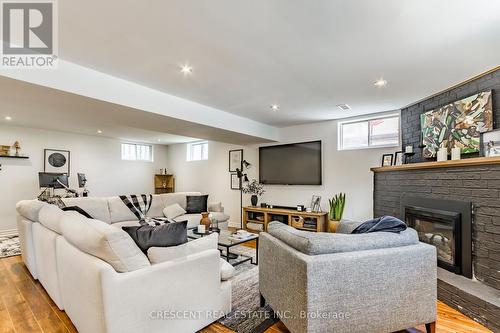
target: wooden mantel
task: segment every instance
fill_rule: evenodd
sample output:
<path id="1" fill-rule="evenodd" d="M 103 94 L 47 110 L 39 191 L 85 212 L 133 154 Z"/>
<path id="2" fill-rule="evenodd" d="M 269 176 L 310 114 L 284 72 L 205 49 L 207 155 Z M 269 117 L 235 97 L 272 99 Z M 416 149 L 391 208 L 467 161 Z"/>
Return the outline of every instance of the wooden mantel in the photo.
<path id="1" fill-rule="evenodd" d="M 459 160 L 452 160 L 441 162 L 429 162 L 415 163 L 396 166 L 376 167 L 370 169 L 371 171 L 376 172 L 402 171 L 409 170 L 429 169 L 438 168 L 446 168 L 459 167 L 470 166 L 487 165 L 500 164 L 500 157 L 480 157 L 476 158 L 471 158 Z"/>

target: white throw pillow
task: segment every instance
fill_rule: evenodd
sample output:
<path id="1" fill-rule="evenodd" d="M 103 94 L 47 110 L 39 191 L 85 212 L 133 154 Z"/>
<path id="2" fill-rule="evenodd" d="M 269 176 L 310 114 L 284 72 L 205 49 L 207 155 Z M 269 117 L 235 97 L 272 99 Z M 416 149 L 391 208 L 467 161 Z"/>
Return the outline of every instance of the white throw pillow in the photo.
<path id="1" fill-rule="evenodd" d="M 98 220 L 89 219 L 77 212 L 69 211 L 63 214 L 60 225 L 64 238 L 70 243 L 82 251 L 99 258 L 108 263 L 118 272 L 129 272 L 150 266 L 150 263 L 145 255 L 126 232 L 120 229 Z"/>
<path id="2" fill-rule="evenodd" d="M 152 247 L 148 249 L 147 253 L 149 261 L 153 264 L 157 264 L 162 262 L 186 258 L 187 256 L 207 250 L 214 249 L 218 248 L 218 233 L 213 233 L 213 234 L 197 239 L 181 245 L 169 247 Z"/>
<path id="3" fill-rule="evenodd" d="M 178 203 L 174 203 L 174 204 L 168 206 L 163 209 L 163 215 L 169 219 L 174 219 L 179 216 L 186 214 L 186 212 Z"/>

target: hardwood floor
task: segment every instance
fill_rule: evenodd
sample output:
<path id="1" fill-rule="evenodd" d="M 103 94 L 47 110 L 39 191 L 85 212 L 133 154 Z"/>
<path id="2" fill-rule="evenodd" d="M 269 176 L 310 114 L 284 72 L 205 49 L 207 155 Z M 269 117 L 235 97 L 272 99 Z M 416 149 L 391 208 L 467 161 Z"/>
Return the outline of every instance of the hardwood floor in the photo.
<path id="1" fill-rule="evenodd" d="M 20 256 L 0 259 L 0 333 L 23 333 L 44 332 L 48 333 L 77 332 L 77 331 L 64 311 L 60 311 L 47 294 L 39 282 L 34 280 L 22 262 Z M 438 308 L 437 333 L 492 333 L 492 332 L 441 302 L 438 302 Z M 202 330 L 203 333 L 232 333 L 232 331 L 219 324 L 215 323 Z M 289 332 L 283 324 L 279 321 L 265 332 L 268 333 L 284 333 Z M 425 332 L 425 327 L 421 326 L 404 332 L 409 333 Z"/>

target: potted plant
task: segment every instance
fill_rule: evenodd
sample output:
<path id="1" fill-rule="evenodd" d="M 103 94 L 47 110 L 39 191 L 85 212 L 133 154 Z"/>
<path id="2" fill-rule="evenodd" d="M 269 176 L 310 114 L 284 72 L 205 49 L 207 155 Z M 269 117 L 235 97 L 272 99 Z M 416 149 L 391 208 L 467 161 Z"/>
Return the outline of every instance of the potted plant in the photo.
<path id="1" fill-rule="evenodd" d="M 257 206 L 258 198 L 258 196 L 261 196 L 265 191 L 262 184 L 261 184 L 256 180 L 254 179 L 249 183 L 242 189 L 243 193 L 247 194 L 251 194 L 251 200 L 252 206 Z"/>
<path id="2" fill-rule="evenodd" d="M 345 193 L 340 193 L 335 195 L 332 199 L 329 199 L 330 208 L 329 215 L 328 228 L 328 232 L 336 232 L 339 223 L 342 218 L 345 206 L 345 201 L 346 197 Z"/>

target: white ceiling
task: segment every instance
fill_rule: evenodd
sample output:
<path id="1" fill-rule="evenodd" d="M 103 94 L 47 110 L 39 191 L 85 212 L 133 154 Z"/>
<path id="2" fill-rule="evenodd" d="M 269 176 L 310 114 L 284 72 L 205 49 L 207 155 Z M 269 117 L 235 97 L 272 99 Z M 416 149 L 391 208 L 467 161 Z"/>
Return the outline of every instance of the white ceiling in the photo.
<path id="1" fill-rule="evenodd" d="M 37 128 L 108 137 L 120 139 L 125 141 L 144 142 L 159 144 L 168 144 L 189 142 L 203 138 L 224 142 L 229 142 L 239 144 L 246 144 L 268 142 L 268 140 L 183 120 L 95 99 L 17 80 L 0 76 L 0 124 Z M 9 121 L 5 120 L 6 115 L 13 118 Z M 197 134 L 196 138 L 190 137 L 193 133 Z M 98 134 L 99 129 L 102 133 Z"/>
<path id="2" fill-rule="evenodd" d="M 148 1 L 126 0 L 86 0 L 82 1 L 59 1 L 59 54 L 65 60 L 174 95 L 274 126 L 284 126 L 397 109 L 500 64 L 500 0 L 358 0 L 316 0 L 312 1 L 272 0 L 154 0 Z M 193 75 L 185 78 L 179 71 L 179 66 L 185 63 L 192 65 Z M 384 77 L 389 82 L 386 88 L 373 87 L 374 80 Z M 347 103 L 353 108 L 348 112 L 337 110 L 336 104 Z M 268 107 L 275 102 L 282 108 L 273 114 Z"/>

